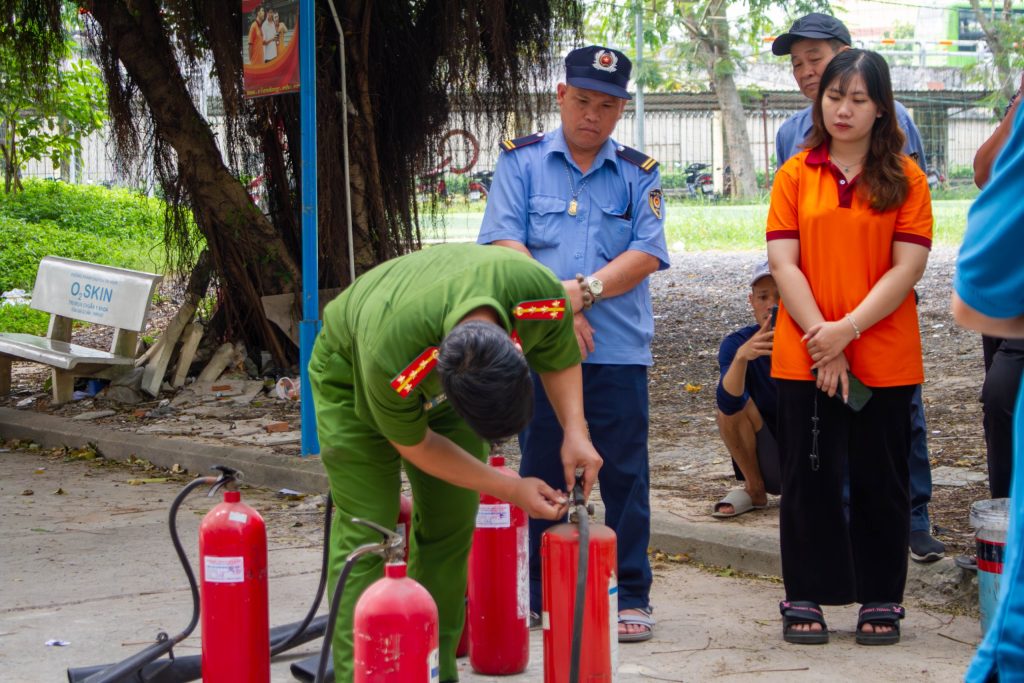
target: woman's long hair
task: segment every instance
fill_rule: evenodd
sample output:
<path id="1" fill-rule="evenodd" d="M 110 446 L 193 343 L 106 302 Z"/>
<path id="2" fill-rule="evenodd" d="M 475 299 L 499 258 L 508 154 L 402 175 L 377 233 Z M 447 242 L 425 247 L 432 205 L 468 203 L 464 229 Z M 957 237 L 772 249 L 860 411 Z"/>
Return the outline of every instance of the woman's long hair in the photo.
<path id="1" fill-rule="evenodd" d="M 880 116 L 872 127 L 868 152 L 857 184 L 859 193 L 877 211 L 886 211 L 902 204 L 909 192 L 909 182 L 906 176 L 902 158 L 905 136 L 899 127 L 896 116 L 889 69 L 884 59 L 875 52 L 858 49 L 849 49 L 839 53 L 830 61 L 822 75 L 812 112 L 813 127 L 804 146 L 813 149 L 824 143 L 831 143 L 832 137 L 827 130 L 823 120 L 822 105 L 823 98 L 830 87 L 836 87 L 844 96 L 852 78 L 859 74 L 865 85 L 869 98 L 877 105 Z"/>

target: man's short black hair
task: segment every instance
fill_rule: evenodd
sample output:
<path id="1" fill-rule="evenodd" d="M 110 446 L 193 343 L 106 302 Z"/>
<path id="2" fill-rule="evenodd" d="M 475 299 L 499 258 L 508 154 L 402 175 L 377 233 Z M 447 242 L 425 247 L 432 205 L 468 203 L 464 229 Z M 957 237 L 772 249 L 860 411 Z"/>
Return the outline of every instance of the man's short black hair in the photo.
<path id="1" fill-rule="evenodd" d="M 497 440 L 515 435 L 527 426 L 533 414 L 533 386 L 526 360 L 507 333 L 498 325 L 484 321 L 472 320 L 457 324 L 442 342 L 439 351 L 437 367 L 447 399 L 455 410 L 480 437 L 489 440 Z"/>

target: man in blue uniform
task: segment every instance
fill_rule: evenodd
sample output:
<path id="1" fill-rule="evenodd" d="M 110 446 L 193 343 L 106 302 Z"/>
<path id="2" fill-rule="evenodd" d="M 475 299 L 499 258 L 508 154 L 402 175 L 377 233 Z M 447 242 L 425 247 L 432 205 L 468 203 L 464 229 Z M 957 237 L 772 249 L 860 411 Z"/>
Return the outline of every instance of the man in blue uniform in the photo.
<path id="1" fill-rule="evenodd" d="M 618 537 L 619 641 L 649 640 L 653 633 L 649 596 L 652 575 L 646 553 L 650 534 L 647 367 L 653 363 L 650 347 L 654 326 L 647 276 L 669 266 L 663 227 L 665 211 L 656 160 L 609 138 L 630 97 L 626 89 L 632 64 L 621 52 L 596 45 L 570 51 L 566 58 L 566 79 L 556 87 L 562 125 L 554 131 L 503 142 L 478 241 L 506 246 L 528 254 L 550 268 L 562 282 L 573 309 L 576 336 L 583 356 L 584 406 L 591 437 L 605 464 L 599 475 L 600 494 L 606 510 L 605 520 Z M 520 473 L 562 486 L 564 474 L 555 466 L 562 431 L 541 384 L 535 382 L 535 417 L 520 437 L 523 458 Z M 538 612 L 541 606 L 539 546 L 541 535 L 550 523 L 530 520 L 531 608 Z"/>
<path id="2" fill-rule="evenodd" d="M 846 26 L 836 18 L 825 14 L 812 13 L 795 20 L 789 32 L 779 36 L 772 44 L 773 53 L 780 56 L 789 55 L 795 80 L 803 95 L 813 102 L 817 95 L 820 77 L 835 54 L 851 47 L 851 36 Z M 911 519 L 910 552 L 916 562 L 932 562 L 944 557 L 945 545 L 931 535 L 928 507 L 931 497 L 932 485 L 927 443 L 927 432 L 921 390 L 919 385 L 914 392 L 911 404 L 911 448 L 910 457 Z M 812 128 L 811 111 L 813 107 L 809 106 L 789 117 L 780 127 L 776 135 L 776 159 L 779 167 L 801 150 L 801 146 Z M 899 101 L 895 101 L 897 120 L 906 138 L 903 152 L 915 159 L 922 169 L 926 169 L 924 148 L 919 132 L 905 107 Z"/>
<path id="3" fill-rule="evenodd" d="M 1013 115 L 1011 133 L 993 167 L 991 179 L 971 207 L 963 244 L 960 251 L 954 283 L 953 315 L 959 325 L 1002 339 L 1024 339 L 1024 270 L 1019 257 L 1024 249 L 1024 204 L 1020 199 L 1024 189 L 1024 106 Z M 1024 677 L 1024 640 L 1020 637 L 1024 626 L 1024 558 L 1021 526 L 1024 518 L 1024 383 L 1017 396 L 1013 430 L 1013 458 L 1009 526 L 1007 534 L 998 608 L 990 626 L 966 675 L 967 683 L 981 683 L 1019 681 Z"/>

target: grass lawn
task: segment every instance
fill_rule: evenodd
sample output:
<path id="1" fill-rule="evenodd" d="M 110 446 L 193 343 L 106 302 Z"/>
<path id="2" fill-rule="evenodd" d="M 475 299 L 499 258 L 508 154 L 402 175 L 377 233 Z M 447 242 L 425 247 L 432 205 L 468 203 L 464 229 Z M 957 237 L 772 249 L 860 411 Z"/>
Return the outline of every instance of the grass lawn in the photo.
<path id="1" fill-rule="evenodd" d="M 731 250 L 749 250 L 764 249 L 764 233 L 768 207 L 768 203 L 734 205 L 730 204 L 699 204 L 679 202 L 670 202 L 667 209 L 666 234 L 670 251 Z M 437 225 L 424 225 L 423 236 L 426 241 L 470 241 L 476 238 L 483 215 L 477 204 L 468 210 L 464 206 L 454 205 L 450 211 L 441 217 Z M 932 200 L 935 219 L 934 242 L 943 245 L 957 245 L 961 242 L 966 225 L 967 212 L 972 200 L 966 199 Z"/>

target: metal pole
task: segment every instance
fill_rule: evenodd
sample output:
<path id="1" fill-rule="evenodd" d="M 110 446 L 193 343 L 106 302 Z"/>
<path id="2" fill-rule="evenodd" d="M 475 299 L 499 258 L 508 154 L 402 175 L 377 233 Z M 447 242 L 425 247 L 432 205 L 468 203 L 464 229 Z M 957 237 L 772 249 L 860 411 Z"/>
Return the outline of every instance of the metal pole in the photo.
<path id="1" fill-rule="evenodd" d="M 349 160 L 347 76 L 346 67 L 346 56 L 345 41 L 342 27 L 333 0 L 329 2 L 339 39 L 339 53 L 341 84 L 342 124 L 342 141 L 344 176 L 344 187 L 346 210 L 350 283 L 355 280 L 356 275 L 355 266 L 353 227 L 351 201 L 350 165 Z"/>
<path id="2" fill-rule="evenodd" d="M 635 107 L 635 147 L 642 152 L 645 148 L 644 133 L 644 124 L 645 114 L 644 109 L 643 86 L 641 80 L 637 79 L 636 84 Z M 643 13 L 642 0 L 636 0 L 635 5 L 635 45 L 636 63 L 635 67 L 637 75 L 642 74 L 643 52 Z"/>
<path id="3" fill-rule="evenodd" d="M 318 227 L 316 97 L 315 25 L 314 0 L 300 0 L 299 23 L 300 83 L 302 240 L 302 304 L 303 318 L 299 323 L 301 395 L 301 449 L 303 457 L 320 453 L 308 368 L 314 342 L 319 329 L 318 278 Z"/>
<path id="4" fill-rule="evenodd" d="M 762 94 L 762 116 L 764 140 L 765 172 L 765 188 L 771 187 L 772 176 L 770 170 L 769 143 L 768 136 L 767 110 L 766 106 L 768 94 Z"/>

